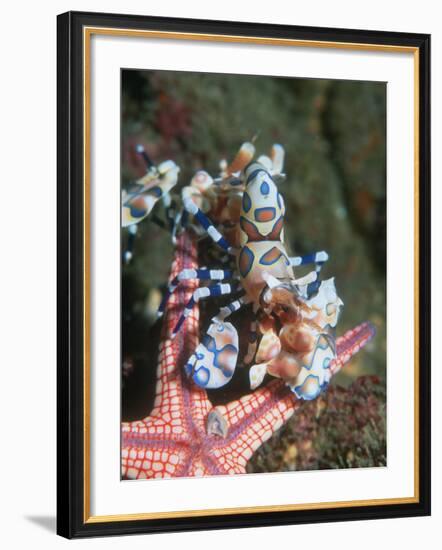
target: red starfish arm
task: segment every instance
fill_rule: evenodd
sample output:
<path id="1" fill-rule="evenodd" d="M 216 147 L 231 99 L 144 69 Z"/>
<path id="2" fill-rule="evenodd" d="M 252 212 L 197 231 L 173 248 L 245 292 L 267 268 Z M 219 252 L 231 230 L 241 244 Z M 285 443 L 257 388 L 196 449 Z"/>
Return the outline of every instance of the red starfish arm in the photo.
<path id="1" fill-rule="evenodd" d="M 188 446 L 185 440 L 181 442 L 175 438 L 168 439 L 163 436 L 162 438 L 142 437 L 137 437 L 132 433 L 123 433 L 123 443 L 121 457 L 121 470 L 122 476 L 131 479 L 177 477 L 182 476 L 187 465 L 190 459 L 190 454 Z"/>
<path id="2" fill-rule="evenodd" d="M 187 414 L 191 414 L 194 420 L 200 419 L 201 428 L 204 428 L 202 420 L 207 414 L 211 407 L 205 391 L 191 383 L 183 376 L 183 366 L 197 346 L 199 337 L 199 310 L 197 304 L 174 340 L 169 337 L 183 310 L 183 305 L 187 303 L 198 284 L 197 280 L 191 280 L 182 283 L 170 298 L 166 308 L 161 339 L 159 361 L 154 406 L 151 416 L 156 416 L 168 420 L 171 414 L 177 418 L 185 419 Z M 177 240 L 175 257 L 171 270 L 169 281 L 171 281 L 185 268 L 198 268 L 197 247 L 196 238 L 188 232 L 184 232 Z"/>
<path id="3" fill-rule="evenodd" d="M 337 357 L 331 366 L 332 373 L 335 374 L 357 353 L 375 336 L 376 331 L 374 326 L 369 322 L 364 322 L 350 330 L 336 340 L 336 351 Z"/>
<path id="4" fill-rule="evenodd" d="M 141 420 L 122 424 L 122 475 L 131 478 L 173 477 L 183 475 L 188 465 L 190 458 L 189 444 L 197 431 L 201 434 L 205 433 L 205 419 L 212 406 L 205 391 L 187 380 L 183 374 L 183 365 L 198 344 L 199 312 L 197 305 L 174 340 L 169 337 L 183 310 L 183 306 L 190 298 L 197 285 L 197 281 L 188 281 L 181 285 L 169 300 L 165 314 L 160 344 L 154 407 L 150 415 Z M 197 257 L 196 240 L 186 232 L 178 239 L 176 252 L 169 280 L 173 280 L 183 268 L 197 268 Z"/>
<path id="5" fill-rule="evenodd" d="M 300 404 L 282 381 L 274 380 L 256 391 L 226 405 L 216 407 L 212 410 L 226 420 L 227 432 L 225 438 L 218 438 L 218 443 L 214 444 L 213 453 L 225 466 L 227 473 L 245 473 L 245 467 L 249 459 L 260 445 L 267 440 L 289 419 Z"/>

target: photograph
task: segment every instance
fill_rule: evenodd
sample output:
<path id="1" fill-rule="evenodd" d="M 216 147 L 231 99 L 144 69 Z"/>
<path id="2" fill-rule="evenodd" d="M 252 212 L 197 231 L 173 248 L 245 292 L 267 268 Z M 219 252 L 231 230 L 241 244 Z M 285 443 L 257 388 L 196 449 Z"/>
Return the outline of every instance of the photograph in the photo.
<path id="1" fill-rule="evenodd" d="M 58 17 L 57 94 L 58 186 L 57 249 L 58 313 L 57 456 L 57 532 L 66 538 L 350 521 L 428 515 L 430 511 L 430 136 L 430 36 L 424 33 L 317 26 L 150 16 L 112 13 L 66 12 Z"/>
<path id="2" fill-rule="evenodd" d="M 286 472 L 289 477 L 300 471 L 387 467 L 387 341 L 386 308 L 387 276 L 387 203 L 386 180 L 387 82 L 121 68 L 121 477 L 123 481 L 167 478 Z"/>
<path id="3" fill-rule="evenodd" d="M 5 4 L 3 31 L 2 141 L 4 197 L 14 188 L 26 192 L 18 210 L 10 200 L 0 216 L 5 244 L 2 273 L 3 411 L 2 548 L 58 550 L 70 543 L 136 550 L 155 546 L 163 550 L 272 550 L 278 543 L 330 550 L 373 550 L 374 545 L 400 550 L 433 549 L 441 530 L 442 399 L 432 398 L 442 384 L 442 369 L 430 365 L 438 352 L 431 339 L 441 326 L 442 288 L 430 281 L 442 259 L 430 246 L 442 231 L 442 185 L 430 185 L 442 181 L 442 127 L 433 122 L 442 115 L 442 30 L 435 3 L 424 0 L 411 10 L 380 0 L 372 0 L 365 10 L 350 0 L 303 2 L 126 2 L 94 0 L 44 3 L 25 1 Z"/>

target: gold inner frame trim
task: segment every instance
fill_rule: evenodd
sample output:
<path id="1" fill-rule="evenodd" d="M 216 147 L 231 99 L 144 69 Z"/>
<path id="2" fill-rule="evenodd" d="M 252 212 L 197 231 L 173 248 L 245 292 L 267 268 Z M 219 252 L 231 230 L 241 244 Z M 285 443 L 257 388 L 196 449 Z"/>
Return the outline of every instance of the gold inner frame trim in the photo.
<path id="1" fill-rule="evenodd" d="M 196 517 L 204 517 L 218 515 L 243 514 L 343 508 L 355 506 L 378 506 L 398 504 L 410 504 L 419 502 L 419 314 L 419 122 L 419 49 L 415 47 L 392 45 L 381 45 L 361 43 L 287 39 L 216 34 L 120 29 L 104 27 L 83 27 L 83 39 L 84 147 L 84 202 L 83 206 L 84 216 L 84 271 L 83 275 L 84 291 L 84 396 L 83 410 L 84 430 L 84 523 L 94 523 Z M 91 39 L 92 35 L 200 41 L 312 48 L 320 48 L 393 53 L 413 53 L 414 71 L 414 495 L 410 497 L 293 504 L 224 508 L 143 513 L 91 516 L 90 467 L 90 276 L 90 140 L 91 76 L 90 71 Z"/>

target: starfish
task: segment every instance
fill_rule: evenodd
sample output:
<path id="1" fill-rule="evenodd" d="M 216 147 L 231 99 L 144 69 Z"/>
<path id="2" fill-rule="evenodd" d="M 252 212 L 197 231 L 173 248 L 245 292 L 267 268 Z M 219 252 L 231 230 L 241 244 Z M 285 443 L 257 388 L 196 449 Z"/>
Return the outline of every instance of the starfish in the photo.
<path id="1" fill-rule="evenodd" d="M 196 306 L 178 334 L 172 341 L 169 336 L 198 282 L 188 280 L 170 299 L 165 313 L 160 346 L 154 405 L 150 415 L 143 419 L 122 424 L 122 477 L 126 479 L 158 478 L 246 473 L 247 462 L 262 443 L 268 440 L 294 413 L 302 404 L 282 381 L 275 379 L 265 386 L 226 405 L 213 406 L 205 391 L 184 375 L 183 365 L 197 346 L 199 330 L 199 311 Z M 331 366 L 333 375 L 374 336 L 374 327 L 369 323 L 363 323 L 336 340 L 337 358 Z M 171 281 L 183 268 L 197 268 L 197 240 L 187 231 L 178 238 L 176 252 L 170 275 Z"/>

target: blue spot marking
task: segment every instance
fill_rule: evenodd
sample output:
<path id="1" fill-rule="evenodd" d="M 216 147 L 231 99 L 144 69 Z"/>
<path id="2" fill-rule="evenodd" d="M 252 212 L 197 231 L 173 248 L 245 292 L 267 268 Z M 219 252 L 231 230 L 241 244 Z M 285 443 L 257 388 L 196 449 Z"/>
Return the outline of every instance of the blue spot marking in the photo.
<path id="1" fill-rule="evenodd" d="M 215 339 L 211 336 L 207 334 L 203 337 L 202 343 L 206 348 L 209 352 L 216 354 L 217 351 Z"/>
<path id="2" fill-rule="evenodd" d="M 302 366 L 309 371 L 313 368 L 315 361 L 316 356 L 318 349 L 326 350 L 329 349 L 333 352 L 333 348 L 331 338 L 328 334 L 321 333 L 318 337 L 315 344 L 315 350 L 311 360 L 310 364 L 303 364 Z M 323 368 L 329 368 L 331 361 L 330 357 L 323 360 Z"/>
<path id="3" fill-rule="evenodd" d="M 214 343 L 214 338 L 207 334 L 203 337 L 201 344 L 209 351 L 213 351 Z M 205 356 L 200 357 L 196 356 L 199 358 L 201 358 Z"/>
<path id="4" fill-rule="evenodd" d="M 247 192 L 244 192 L 243 197 L 242 204 L 243 208 L 246 213 L 249 212 L 252 205 L 252 202 L 250 197 Z"/>
<path id="5" fill-rule="evenodd" d="M 262 195 L 268 195 L 270 191 L 270 189 L 269 184 L 265 181 L 261 184 L 260 189 L 260 191 Z"/>
<path id="6" fill-rule="evenodd" d="M 158 186 L 154 186 L 147 192 L 152 195 L 153 195 L 158 198 L 162 196 L 162 191 L 160 187 Z"/>
<path id="7" fill-rule="evenodd" d="M 239 269 L 240 273 L 243 278 L 247 276 L 250 271 L 252 267 L 253 263 L 255 257 L 252 251 L 246 246 L 242 248 L 239 258 Z"/>
<path id="8" fill-rule="evenodd" d="M 278 262 L 282 257 L 285 261 L 286 265 L 289 265 L 289 262 L 286 256 L 280 250 L 275 247 L 274 246 L 271 250 L 263 254 L 258 262 L 262 265 L 269 266 L 274 264 Z"/>
<path id="9" fill-rule="evenodd" d="M 193 379 L 200 387 L 206 387 L 210 379 L 211 371 L 215 368 L 220 370 L 226 378 L 230 379 L 233 375 L 233 370 L 227 365 L 220 364 L 220 357 L 225 351 L 230 352 L 236 355 L 238 354 L 238 349 L 231 344 L 227 344 L 220 349 L 217 349 L 215 339 L 209 335 L 206 334 L 202 341 L 202 345 L 206 347 L 209 352 L 213 353 L 212 365 L 207 367 L 202 365 L 198 368 L 197 368 L 193 374 Z M 203 359 L 205 354 L 196 354 L 197 359 Z M 189 370 L 189 363 L 185 367 L 187 374 L 192 374 Z"/>
<path id="10" fill-rule="evenodd" d="M 208 369 L 204 367 L 201 367 L 194 373 L 193 378 L 194 380 L 197 385 L 204 388 L 207 384 L 209 381 L 210 377 L 210 373 Z"/>
<path id="11" fill-rule="evenodd" d="M 220 369 L 225 377 L 230 378 L 233 374 L 233 373 L 227 366 L 225 367 L 219 363 L 219 355 L 225 351 L 230 351 L 236 354 L 238 353 L 238 349 L 234 346 L 231 344 L 226 344 L 223 348 L 219 350 L 217 348 L 214 352 L 214 355 L 213 364 L 216 368 Z"/>
<path id="12" fill-rule="evenodd" d="M 139 209 L 134 206 L 130 206 L 130 213 L 133 218 L 140 218 L 144 216 L 146 212 L 146 210 L 144 209 Z"/>

